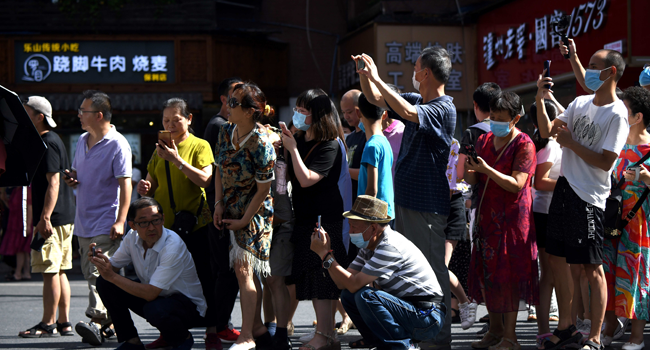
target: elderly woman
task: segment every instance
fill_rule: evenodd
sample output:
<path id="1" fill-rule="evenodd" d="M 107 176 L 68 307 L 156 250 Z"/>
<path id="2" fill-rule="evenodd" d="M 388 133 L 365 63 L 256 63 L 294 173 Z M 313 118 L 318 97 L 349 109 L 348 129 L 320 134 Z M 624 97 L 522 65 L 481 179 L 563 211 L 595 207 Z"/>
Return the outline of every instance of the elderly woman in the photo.
<path id="1" fill-rule="evenodd" d="M 206 315 L 207 337 L 206 343 L 210 344 L 216 342 L 216 324 L 214 316 L 214 284 L 209 260 L 208 239 L 208 225 L 211 221 L 210 211 L 205 202 L 205 193 L 203 188 L 207 186 L 212 174 L 213 154 L 210 146 L 206 141 L 196 137 L 189 132 L 193 116 L 189 111 L 186 101 L 178 98 L 172 98 L 163 103 L 163 128 L 171 134 L 171 140 L 159 140 L 156 149 L 147 166 L 148 173 L 145 180 L 141 180 L 136 187 L 139 195 L 153 197 L 162 205 L 165 216 L 164 227 L 176 231 L 184 241 L 194 260 L 208 306 L 208 311 Z M 154 342 L 154 346 L 163 347 L 167 346 L 162 337 Z M 183 223 L 178 214 L 191 218 L 189 225 Z M 179 232 L 186 229 L 186 233 Z"/>
<path id="2" fill-rule="evenodd" d="M 480 136 L 476 145 L 477 159 L 467 158 L 465 180 L 471 184 L 478 184 L 479 194 L 479 205 L 477 211 L 478 228 L 476 232 L 476 242 L 470 264 L 469 295 L 479 302 L 485 301 L 490 320 L 489 330 L 481 341 L 472 343 L 472 347 L 479 349 L 491 347 L 496 350 L 518 350 L 522 348 L 517 341 L 515 330 L 519 301 L 523 300 L 530 304 L 538 304 L 538 280 L 537 251 L 533 221 L 531 181 L 535 171 L 536 163 L 535 147 L 530 138 L 515 127 L 521 116 L 522 106 L 519 96 L 511 92 L 505 92 L 490 102 L 490 116 L 491 132 Z"/>
<path id="3" fill-rule="evenodd" d="M 271 195 L 271 183 L 274 178 L 274 168 L 276 156 L 268 131 L 258 122 L 264 117 L 271 117 L 275 112 L 267 103 L 266 98 L 262 91 L 253 83 L 243 83 L 235 86 L 228 101 L 229 123 L 223 125 L 219 135 L 217 160 L 218 170 L 215 174 L 215 198 L 214 223 L 217 228 L 228 230 L 231 238 L 230 263 L 235 272 L 239 284 L 242 314 L 242 325 L 241 332 L 236 342 L 230 349 L 237 350 L 247 350 L 257 347 L 270 346 L 273 340 L 261 320 L 262 289 L 258 276 L 267 277 L 270 273 L 269 259 L 272 235 L 273 203 Z"/>

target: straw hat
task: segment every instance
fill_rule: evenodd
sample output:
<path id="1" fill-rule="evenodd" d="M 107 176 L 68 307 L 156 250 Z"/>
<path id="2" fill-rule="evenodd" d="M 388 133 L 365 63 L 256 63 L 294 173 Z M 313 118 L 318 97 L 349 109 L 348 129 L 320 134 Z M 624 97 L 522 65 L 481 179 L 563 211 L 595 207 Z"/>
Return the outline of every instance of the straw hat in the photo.
<path id="1" fill-rule="evenodd" d="M 347 219 L 360 220 L 375 223 L 388 223 L 393 219 L 387 215 L 388 206 L 386 202 L 374 197 L 366 195 L 359 195 L 357 198 L 351 210 L 342 214 Z"/>

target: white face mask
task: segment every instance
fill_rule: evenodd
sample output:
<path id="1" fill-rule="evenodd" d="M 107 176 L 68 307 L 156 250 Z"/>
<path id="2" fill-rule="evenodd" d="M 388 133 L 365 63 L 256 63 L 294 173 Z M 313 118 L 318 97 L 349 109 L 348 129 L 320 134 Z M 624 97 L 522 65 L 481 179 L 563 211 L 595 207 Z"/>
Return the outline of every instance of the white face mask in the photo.
<path id="1" fill-rule="evenodd" d="M 422 70 L 418 71 L 414 71 L 412 79 L 412 82 L 415 89 L 419 92 L 420 82 L 419 83 L 416 79 L 416 74 L 422 71 Z"/>

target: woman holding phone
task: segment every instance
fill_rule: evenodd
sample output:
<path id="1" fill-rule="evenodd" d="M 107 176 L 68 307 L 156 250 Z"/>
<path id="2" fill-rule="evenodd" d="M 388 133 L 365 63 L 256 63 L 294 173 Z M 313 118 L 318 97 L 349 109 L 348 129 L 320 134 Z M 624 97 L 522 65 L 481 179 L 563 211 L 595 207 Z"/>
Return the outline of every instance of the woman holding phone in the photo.
<path id="1" fill-rule="evenodd" d="M 189 233 L 178 232 L 192 255 L 208 306 L 208 311 L 206 315 L 208 336 L 205 344 L 211 344 L 210 340 L 216 339 L 213 343 L 218 341 L 213 313 L 215 309 L 214 302 L 214 284 L 209 260 L 208 229 L 207 224 L 212 221 L 210 211 L 205 202 L 205 193 L 203 188 L 207 186 L 212 175 L 213 153 L 207 141 L 195 137 L 190 131 L 192 116 L 185 100 L 178 98 L 172 98 L 163 103 L 163 128 L 169 133 L 160 133 L 156 149 L 147 166 L 148 173 L 145 180 L 138 181 L 137 190 L 138 194 L 155 198 L 163 206 L 165 228 L 174 230 L 179 223 L 175 214 L 182 212 L 190 213 L 196 217 L 196 223 Z M 161 337 L 153 343 L 162 347 L 167 345 Z M 174 209 L 171 201 L 173 195 Z"/>
<path id="2" fill-rule="evenodd" d="M 465 180 L 471 184 L 478 184 L 479 194 L 477 214 L 478 227 L 475 233 L 476 239 L 470 264 L 469 295 L 479 303 L 485 301 L 490 320 L 489 329 L 482 340 L 471 344 L 474 349 L 490 348 L 496 350 L 518 350 L 522 347 L 517 341 L 515 330 L 520 299 L 535 306 L 539 299 L 537 255 L 532 207 L 532 179 L 536 165 L 535 147 L 530 138 L 515 127 L 522 114 L 522 105 L 519 96 L 511 92 L 505 92 L 490 102 L 490 120 L 491 132 L 480 136 L 476 144 L 477 163 L 469 156 L 465 168 Z"/>
<path id="3" fill-rule="evenodd" d="M 311 350 L 340 349 L 340 343 L 334 339 L 334 325 L 332 310 L 339 298 L 340 291 L 329 275 L 323 273 L 321 258 L 310 250 L 311 235 L 320 215 L 322 227 L 331 235 L 333 253 L 338 263 L 344 266 L 348 265 L 347 253 L 343 240 L 343 220 L 344 200 L 339 191 L 339 181 L 344 153 L 338 139 L 343 136 L 342 129 L 336 109 L 326 93 L 318 88 L 304 91 L 298 98 L 294 110 L 293 123 L 300 131 L 294 135 L 283 127 L 282 143 L 287 152 L 289 178 L 292 183 L 295 223 L 292 239 L 295 248 L 292 272 L 292 277 L 296 283 L 296 296 L 298 300 L 312 300 L 317 319 L 317 327 L 314 338 L 301 348 Z"/>
<path id="4" fill-rule="evenodd" d="M 267 103 L 265 95 L 253 82 L 236 84 L 228 101 L 229 123 L 222 126 L 218 137 L 217 171 L 214 176 L 215 194 L 214 223 L 216 227 L 229 233 L 232 246 L 230 253 L 230 265 L 234 270 L 239 284 L 242 314 L 242 323 L 241 332 L 237 340 L 230 349 L 235 350 L 246 350 L 258 347 L 273 346 L 272 339 L 261 319 L 262 288 L 258 276 L 267 277 L 270 273 L 269 259 L 272 235 L 273 203 L 270 190 L 273 179 L 276 156 L 268 131 L 258 122 L 264 117 L 272 117 L 275 111 Z"/>

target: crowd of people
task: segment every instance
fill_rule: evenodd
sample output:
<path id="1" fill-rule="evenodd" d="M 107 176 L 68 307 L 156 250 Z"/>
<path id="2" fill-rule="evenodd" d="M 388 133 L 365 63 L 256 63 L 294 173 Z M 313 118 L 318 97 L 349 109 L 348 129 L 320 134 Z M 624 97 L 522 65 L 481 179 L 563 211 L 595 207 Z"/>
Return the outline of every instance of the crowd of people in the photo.
<path id="1" fill-rule="evenodd" d="M 223 108 L 208 124 L 203 139 L 192 134 L 192 116 L 185 101 L 173 97 L 162 104 L 162 130 L 144 178 L 134 183 L 130 145 L 111 123 L 110 96 L 98 91 L 86 91 L 78 115 L 85 133 L 80 136 L 72 163 L 56 132 L 49 101 L 33 95 L 23 105 L 48 147 L 30 191 L 34 231 L 45 239 L 42 247 L 31 247 L 31 270 L 44 276 L 42 321 L 18 335 L 25 338 L 75 335 L 69 319 L 70 288 L 65 271 L 71 269 L 71 235 L 78 236 L 83 272 L 89 287 L 87 321 L 73 326 L 84 342 L 99 346 L 106 338 L 117 337 L 121 349 L 190 349 L 194 342 L 189 328 L 206 327 L 205 349 L 222 350 L 224 341 L 233 343 L 231 350 L 287 350 L 292 347 L 293 317 L 299 300 L 311 300 L 316 316 L 314 332 L 300 338 L 302 350 L 340 350 L 338 335 L 355 326 L 363 337 L 350 343 L 350 348 L 411 349 L 426 340 L 441 348 L 450 347 L 452 321 L 467 329 L 475 323 L 478 303 L 487 305 L 487 326 L 472 349 L 520 350 L 516 332 L 517 314 L 526 304 L 536 309 L 538 349 L 552 350 L 567 347 L 598 350 L 620 338 L 631 321 L 631 335 L 623 350 L 644 349 L 643 330 L 649 318 L 650 279 L 648 230 L 650 171 L 650 66 L 643 69 L 639 86 L 616 90 L 626 64 L 620 52 L 597 50 L 585 70 L 577 57 L 574 41 L 559 49 L 568 54 L 578 82 L 591 94 L 578 97 L 565 108 L 554 97 L 552 78 L 540 74 L 534 103 L 526 108 L 517 94 L 501 90 L 496 83 L 484 83 L 475 90 L 473 100 L 477 123 L 464 131 L 460 141 L 455 139 L 456 107 L 444 90 L 452 69 L 449 54 L 441 47 L 425 48 L 415 63 L 412 81 L 417 93 L 404 93 L 383 81 L 370 55 L 353 56 L 362 89 L 345 92 L 340 101 L 341 116 L 333 100 L 322 89 L 309 89 L 298 96 L 290 124 L 280 123 L 259 86 L 235 77 L 224 80 L 218 89 Z M 140 315 L 160 331 L 160 338 L 144 346 L 128 310 Z M 229 321 L 239 292 L 242 321 L 238 332 Z M 516 127 L 527 113 L 537 130 L 530 136 Z M 125 278 L 119 271 L 131 263 L 138 279 Z M 24 252 L 24 242 L 17 239 L 12 250 Z M 551 333 L 549 320 L 557 316 L 557 328 Z M 556 294 L 558 314 L 549 311 Z M 344 321 L 335 325 L 335 312 L 339 311 Z M 609 206 L 617 206 L 612 226 Z M 17 269 L 15 280 L 29 272 Z M 131 201 L 133 190 L 142 198 Z"/>

